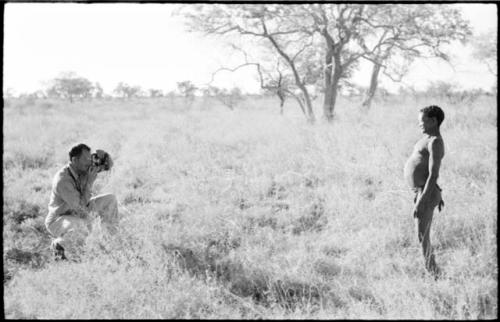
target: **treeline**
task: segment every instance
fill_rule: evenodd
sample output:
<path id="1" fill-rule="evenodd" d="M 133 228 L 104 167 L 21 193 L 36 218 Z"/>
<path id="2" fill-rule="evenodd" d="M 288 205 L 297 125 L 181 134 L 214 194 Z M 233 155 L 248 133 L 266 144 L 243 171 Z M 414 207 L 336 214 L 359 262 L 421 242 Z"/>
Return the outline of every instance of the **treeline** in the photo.
<path id="1" fill-rule="evenodd" d="M 123 100 L 137 98 L 183 98 L 185 104 L 190 105 L 193 103 L 196 97 L 211 98 L 215 99 L 232 110 L 240 102 L 247 96 L 252 96 L 269 95 L 264 91 L 259 94 L 246 94 L 238 87 L 228 88 L 221 88 L 211 85 L 198 87 L 189 80 L 178 82 L 175 89 L 165 91 L 153 88 L 146 89 L 138 85 L 132 85 L 120 81 L 110 93 L 105 93 L 99 82 L 94 82 L 73 72 L 63 72 L 61 75 L 49 81 L 49 85 L 45 89 L 40 89 L 30 93 L 22 93 L 15 95 L 9 87 L 4 93 L 4 99 L 10 99 L 14 98 L 31 100 L 40 99 L 55 99 L 66 100 L 71 103 L 78 101 L 97 99 L 119 99 Z"/>
<path id="2" fill-rule="evenodd" d="M 243 91 L 238 87 L 234 87 L 230 89 L 216 87 L 211 85 L 209 86 L 199 87 L 188 80 L 177 83 L 176 89 L 164 91 L 160 89 L 154 88 L 146 89 L 139 85 L 131 85 L 125 82 L 119 82 L 110 93 L 106 93 L 99 82 L 94 82 L 73 72 L 64 72 L 59 76 L 49 81 L 49 85 L 45 88 L 29 93 L 25 93 L 14 94 L 12 90 L 8 88 L 4 93 L 4 98 L 56 99 L 68 100 L 70 102 L 77 100 L 121 98 L 119 99 L 144 98 L 175 97 L 182 97 L 191 100 L 198 96 L 219 98 L 230 106 L 234 106 L 233 102 L 244 95 Z"/>
<path id="3" fill-rule="evenodd" d="M 189 80 L 178 82 L 175 89 L 165 91 L 152 88 L 146 89 L 138 85 L 130 85 L 125 82 L 119 82 L 110 93 L 105 93 L 99 82 L 94 82 L 73 72 L 65 72 L 51 80 L 46 88 L 29 93 L 22 93 L 15 95 L 8 88 L 4 93 L 4 99 L 10 99 L 14 98 L 27 100 L 50 99 L 66 100 L 71 103 L 77 101 L 111 99 L 125 100 L 134 99 L 152 99 L 163 98 L 172 100 L 178 98 L 183 99 L 183 103 L 188 107 L 192 105 L 197 97 L 201 99 L 212 99 L 216 100 L 232 110 L 240 103 L 247 98 L 266 97 L 273 97 L 279 99 L 280 114 L 283 114 L 283 107 L 285 102 L 291 95 L 286 92 L 277 91 L 276 88 L 262 88 L 260 92 L 255 94 L 244 93 L 239 87 L 227 88 L 221 88 L 211 85 L 197 86 Z M 397 92 L 391 92 L 383 87 L 378 87 L 375 95 L 370 98 L 380 101 L 385 101 L 395 98 L 399 98 L 419 100 L 430 97 L 453 104 L 461 102 L 472 102 L 482 96 L 497 96 L 497 86 L 485 90 L 480 88 L 468 89 L 462 89 L 458 84 L 442 81 L 431 82 L 425 89 L 416 89 L 411 86 L 401 86 Z M 348 98 L 362 106 L 370 92 L 370 88 L 351 83 L 344 83 L 339 89 L 340 96 Z M 316 101 L 323 98 L 326 93 L 320 89 L 314 89 L 309 89 L 311 100 Z M 305 117 L 309 117 L 304 107 L 299 105 Z"/>

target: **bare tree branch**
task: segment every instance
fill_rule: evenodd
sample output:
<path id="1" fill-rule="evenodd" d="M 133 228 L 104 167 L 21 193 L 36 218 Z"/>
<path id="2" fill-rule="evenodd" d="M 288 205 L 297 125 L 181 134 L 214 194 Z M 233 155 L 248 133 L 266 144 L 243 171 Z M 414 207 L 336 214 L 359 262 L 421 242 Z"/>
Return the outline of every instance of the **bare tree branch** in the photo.
<path id="1" fill-rule="evenodd" d="M 309 42 L 309 43 L 304 44 L 304 46 L 300 49 L 299 50 L 294 56 L 293 54 L 292 61 L 295 61 L 299 55 L 303 52 L 308 48 L 312 46 L 313 42 L 312 38 Z"/>
<path id="2" fill-rule="evenodd" d="M 243 64 L 236 66 L 238 67 L 232 68 L 222 67 L 213 72 L 211 76 L 211 80 L 207 83 L 204 85 L 211 85 L 213 82 L 216 75 L 217 74 L 222 71 L 225 71 L 234 72 L 239 69 L 246 66 L 255 65 L 259 65 L 255 63 L 245 63 Z"/>
<path id="3" fill-rule="evenodd" d="M 403 78 L 404 78 L 404 74 L 397 74 L 398 77 L 396 78 L 391 74 L 387 72 L 386 68 L 385 67 L 382 71 L 384 75 L 391 79 L 394 82 L 401 83 Z"/>

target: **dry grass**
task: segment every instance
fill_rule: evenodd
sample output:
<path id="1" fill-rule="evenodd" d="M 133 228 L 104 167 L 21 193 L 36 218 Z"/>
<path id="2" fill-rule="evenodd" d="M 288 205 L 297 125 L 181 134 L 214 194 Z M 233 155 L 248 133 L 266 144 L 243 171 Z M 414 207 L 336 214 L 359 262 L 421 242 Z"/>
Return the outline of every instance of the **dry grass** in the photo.
<path id="1" fill-rule="evenodd" d="M 4 297 L 6 318 L 140 318 L 295 318 L 472 319 L 497 317 L 497 267 L 496 226 L 497 200 L 496 179 L 497 119 L 495 98 L 482 97 L 471 105 L 450 106 L 442 102 L 408 102 L 397 100 L 379 103 L 368 112 L 361 112 L 353 102 L 340 100 L 334 124 L 307 125 L 295 106 L 289 106 L 283 118 L 279 116 L 276 102 L 263 100 L 247 101 L 233 112 L 221 106 L 198 103 L 186 110 L 182 103 L 166 99 L 125 102 L 109 101 L 68 104 L 59 102 L 9 103 L 4 109 Z M 65 163 L 70 145 L 81 142 L 111 152 L 116 167 L 96 181 L 95 191 L 116 193 L 122 216 L 118 235 L 111 237 L 102 233 L 98 226 L 88 238 L 80 263 L 53 263 L 49 256 L 47 235 L 43 226 L 52 175 Z M 447 146 L 440 179 L 446 206 L 435 218 L 432 237 L 438 261 L 447 275 L 437 282 L 425 273 L 411 218 L 412 195 L 402 180 L 402 167 L 419 135 L 417 124 L 417 108 L 433 103 L 441 104 L 447 114 L 441 130 Z"/>

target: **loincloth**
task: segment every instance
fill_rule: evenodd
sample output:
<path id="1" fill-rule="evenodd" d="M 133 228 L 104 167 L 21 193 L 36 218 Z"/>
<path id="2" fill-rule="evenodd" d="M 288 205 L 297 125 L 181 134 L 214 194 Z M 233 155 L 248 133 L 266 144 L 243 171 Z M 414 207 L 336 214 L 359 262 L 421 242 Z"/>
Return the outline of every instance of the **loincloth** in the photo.
<path id="1" fill-rule="evenodd" d="M 419 187 L 414 189 L 415 193 L 414 202 L 415 204 L 417 201 L 419 193 L 420 194 L 424 187 Z M 444 201 L 441 196 L 439 203 L 438 204 L 438 209 L 441 213 L 441 211 L 445 204 L 444 205 Z M 439 190 L 441 192 L 442 190 L 438 184 L 436 182 L 436 186 Z"/>

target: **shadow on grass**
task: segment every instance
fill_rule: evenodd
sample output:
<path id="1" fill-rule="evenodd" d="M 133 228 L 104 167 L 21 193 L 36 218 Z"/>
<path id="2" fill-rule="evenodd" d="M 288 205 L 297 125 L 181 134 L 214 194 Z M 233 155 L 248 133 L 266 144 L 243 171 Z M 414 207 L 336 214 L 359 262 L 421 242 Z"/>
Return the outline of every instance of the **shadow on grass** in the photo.
<path id="1" fill-rule="evenodd" d="M 216 241 L 211 241 L 206 248 L 204 254 L 197 255 L 192 249 L 170 244 L 168 245 L 162 244 L 163 251 L 173 256 L 180 268 L 203 280 L 209 276 L 214 277 L 228 289 L 234 295 L 245 298 L 251 298 L 256 304 L 263 305 L 267 307 L 277 304 L 288 311 L 293 311 L 300 307 L 307 307 L 314 310 L 325 306 L 328 300 L 335 306 L 340 307 L 347 305 L 342 299 L 334 294 L 328 285 L 324 284 L 315 285 L 287 278 L 276 278 L 262 271 L 249 268 L 239 261 L 225 256 L 224 252 L 229 252 L 229 249 L 214 252 L 210 249 L 220 247 Z M 232 248 L 239 247 L 236 242 Z"/>

